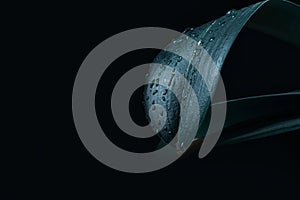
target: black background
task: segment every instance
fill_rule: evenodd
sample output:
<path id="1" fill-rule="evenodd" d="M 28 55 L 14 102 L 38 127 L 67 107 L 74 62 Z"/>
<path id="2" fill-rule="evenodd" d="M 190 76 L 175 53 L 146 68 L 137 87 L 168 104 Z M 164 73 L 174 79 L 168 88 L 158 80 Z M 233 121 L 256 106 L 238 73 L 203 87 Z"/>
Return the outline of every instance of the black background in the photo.
<path id="1" fill-rule="evenodd" d="M 91 50 L 105 39 L 115 34 L 132 28 L 153 26 L 169 28 L 182 32 L 185 28 L 199 26 L 204 23 L 222 16 L 230 9 L 238 9 L 259 1 L 219 1 L 215 0 L 207 1 L 197 1 L 111 1 L 92 3 L 85 2 L 53 3 L 36 3 L 19 5 L 12 14 L 16 17 L 15 21 L 19 25 L 13 36 L 18 40 L 26 43 L 21 47 L 24 53 L 24 58 L 30 62 L 27 67 L 34 77 L 29 81 L 37 97 L 34 101 L 34 106 L 39 111 L 34 115 L 35 120 L 34 129 L 38 132 L 33 141 L 33 156 L 34 160 L 24 180 L 24 186 L 30 186 L 27 192 L 37 195 L 49 195 L 74 197 L 91 195 L 101 199 L 119 196 L 123 198 L 166 198 L 170 196 L 183 199 L 216 197 L 223 198 L 229 198 L 236 196 L 243 198 L 247 196 L 288 197 L 299 195 L 299 156 L 300 134 L 295 132 L 285 135 L 216 148 L 205 159 L 199 160 L 196 154 L 182 159 L 159 171 L 143 174 L 130 174 L 116 171 L 105 166 L 90 155 L 81 142 L 78 136 L 73 122 L 71 105 L 73 85 L 77 71 L 84 59 Z M 232 51 L 241 52 L 238 60 L 248 59 L 247 52 L 256 51 L 255 46 L 252 42 L 246 43 L 241 40 L 241 46 L 234 46 Z M 262 36 L 259 41 L 266 41 L 265 46 L 257 54 L 263 54 L 268 58 L 272 58 L 272 54 L 268 54 L 267 47 L 272 44 L 273 39 Z M 283 45 L 283 55 L 295 57 L 295 51 L 289 49 L 289 45 Z M 138 58 L 146 61 L 153 58 L 151 53 Z M 232 83 L 232 90 L 239 91 L 236 83 Z M 232 93 L 230 97 L 242 96 L 242 93 Z M 288 76 L 281 80 L 291 80 Z M 121 73 L 118 68 L 115 73 Z M 13 27 L 15 23 L 9 23 Z M 247 33 L 242 33 L 247 37 Z M 234 62 L 229 60 L 225 62 Z"/>

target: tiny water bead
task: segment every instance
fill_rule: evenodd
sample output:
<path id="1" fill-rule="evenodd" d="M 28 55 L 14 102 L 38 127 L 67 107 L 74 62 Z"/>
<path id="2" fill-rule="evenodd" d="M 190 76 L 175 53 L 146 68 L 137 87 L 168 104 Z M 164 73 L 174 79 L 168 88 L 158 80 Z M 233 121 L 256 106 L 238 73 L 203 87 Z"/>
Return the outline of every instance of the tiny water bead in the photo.
<path id="1" fill-rule="evenodd" d="M 209 30 L 208 32 L 209 34 L 213 33 L 213 30 Z"/>
<path id="2" fill-rule="evenodd" d="M 199 55 L 200 53 L 200 49 L 196 49 L 193 51 L 193 55 Z"/>
<path id="3" fill-rule="evenodd" d="M 220 20 L 219 25 L 224 26 L 226 22 L 224 21 L 221 22 Z"/>
<path id="4" fill-rule="evenodd" d="M 151 94 L 156 95 L 158 92 L 158 90 L 156 90 Z"/>
<path id="5" fill-rule="evenodd" d="M 165 95 L 166 95 L 168 91 L 169 90 L 165 89 L 162 94 Z"/>
<path id="6" fill-rule="evenodd" d="M 214 39 L 216 38 L 212 37 L 208 40 L 211 42 L 215 40 Z"/>
<path id="7" fill-rule="evenodd" d="M 234 9 L 230 10 L 225 14 L 230 15 L 236 12 L 236 10 Z"/>
<path id="8" fill-rule="evenodd" d="M 173 44 L 177 44 L 182 42 L 182 39 L 177 39 L 173 41 Z"/>
<path id="9" fill-rule="evenodd" d="M 197 44 L 198 46 L 203 45 L 203 41 L 201 40 L 200 41 L 199 40 Z"/>

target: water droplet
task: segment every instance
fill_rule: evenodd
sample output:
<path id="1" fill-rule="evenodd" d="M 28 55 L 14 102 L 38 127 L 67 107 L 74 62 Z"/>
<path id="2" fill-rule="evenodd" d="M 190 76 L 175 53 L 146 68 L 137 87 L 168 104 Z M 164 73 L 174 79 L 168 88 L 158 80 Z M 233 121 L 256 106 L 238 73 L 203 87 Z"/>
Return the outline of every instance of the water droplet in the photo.
<path id="1" fill-rule="evenodd" d="M 187 95 L 186 94 L 183 98 L 183 100 L 186 100 L 187 99 Z"/>
<path id="2" fill-rule="evenodd" d="M 216 38 L 212 37 L 208 40 L 211 42 Z"/>
<path id="3" fill-rule="evenodd" d="M 163 110 L 160 114 L 162 117 L 164 114 Z M 166 129 L 166 128 L 165 127 L 165 129 Z"/>
<path id="4" fill-rule="evenodd" d="M 183 147 L 184 143 L 182 142 L 180 146 Z"/>
<path id="5" fill-rule="evenodd" d="M 152 105 L 156 104 L 155 103 L 154 99 L 152 102 Z"/>
<path id="6" fill-rule="evenodd" d="M 153 88 L 154 84 L 155 83 L 151 83 L 150 86 L 150 88 Z"/>
<path id="7" fill-rule="evenodd" d="M 214 31 L 211 30 L 209 30 L 208 33 L 210 34 Z"/>
<path id="8" fill-rule="evenodd" d="M 199 49 L 196 49 L 193 51 L 193 55 L 199 55 L 200 51 Z"/>
<path id="9" fill-rule="evenodd" d="M 177 39 L 173 41 L 173 44 L 177 44 L 182 42 L 182 39 Z"/>
<path id="10" fill-rule="evenodd" d="M 156 81 L 156 83 L 159 83 L 159 78 L 157 78 Z"/>
<path id="11" fill-rule="evenodd" d="M 155 110 L 156 108 L 155 104 L 153 107 L 152 105 L 152 110 Z"/>
<path id="12" fill-rule="evenodd" d="M 236 12 L 236 10 L 234 9 L 230 10 L 225 14 L 230 15 Z"/>
<path id="13" fill-rule="evenodd" d="M 170 65 L 172 62 L 172 60 L 169 60 L 167 64 L 168 65 Z"/>
<path id="14" fill-rule="evenodd" d="M 149 77 L 149 73 L 146 73 L 145 77 Z"/>
<path id="15" fill-rule="evenodd" d="M 158 90 L 156 90 L 151 94 L 154 95 L 158 93 Z"/>
<path id="16" fill-rule="evenodd" d="M 172 72 L 174 73 L 176 70 L 175 66 L 174 68 L 173 66 Z"/>
<path id="17" fill-rule="evenodd" d="M 163 95 L 162 100 L 162 101 L 166 101 L 166 99 Z"/>
<path id="18" fill-rule="evenodd" d="M 163 93 L 162 94 L 162 95 L 166 95 L 168 91 L 166 88 Z"/>
<path id="19" fill-rule="evenodd" d="M 225 26 L 223 25 L 227 22 L 223 21 L 218 23 L 220 24 L 218 25 Z"/>
<path id="20" fill-rule="evenodd" d="M 201 40 L 199 41 L 198 41 L 197 45 L 200 46 L 198 45 L 203 45 L 203 41 Z"/>
<path id="21" fill-rule="evenodd" d="M 191 31 L 195 29 L 194 28 L 190 28 Z"/>
<path id="22" fill-rule="evenodd" d="M 177 60 L 179 63 L 182 59 L 182 57 L 180 55 Z"/>
<path id="23" fill-rule="evenodd" d="M 232 18 L 235 18 L 236 16 L 236 14 L 232 15 Z"/>

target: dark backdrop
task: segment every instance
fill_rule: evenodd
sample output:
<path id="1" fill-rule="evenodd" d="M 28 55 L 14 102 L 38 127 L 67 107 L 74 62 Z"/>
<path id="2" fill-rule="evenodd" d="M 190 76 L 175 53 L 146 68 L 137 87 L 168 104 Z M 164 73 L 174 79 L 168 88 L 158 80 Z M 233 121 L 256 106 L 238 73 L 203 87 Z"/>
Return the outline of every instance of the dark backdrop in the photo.
<path id="1" fill-rule="evenodd" d="M 92 49 L 105 39 L 115 34 L 132 28 L 152 26 L 169 28 L 181 31 L 188 27 L 194 27 L 224 15 L 230 9 L 238 9 L 259 1 L 241 1 L 200 0 L 196 1 L 110 1 L 91 3 L 83 1 L 79 2 L 67 2 L 25 4 L 24 9 L 20 8 L 21 30 L 25 32 L 26 45 L 34 50 L 32 54 L 38 67 L 35 71 L 37 80 L 33 84 L 39 97 L 35 103 L 40 111 L 38 127 L 38 134 L 34 141 L 34 164 L 29 172 L 25 183 L 30 182 L 36 183 L 31 187 L 33 193 L 46 195 L 57 194 L 64 194 L 68 196 L 93 195 L 100 199 L 115 197 L 119 195 L 123 198 L 166 198 L 170 196 L 185 199 L 204 198 L 208 195 L 217 196 L 221 198 L 229 198 L 237 195 L 241 198 L 251 195 L 258 197 L 265 195 L 269 197 L 288 196 L 298 194 L 300 173 L 298 171 L 299 165 L 300 134 L 296 132 L 284 135 L 238 144 L 215 148 L 207 157 L 201 160 L 194 154 L 182 159 L 159 171 L 143 174 L 128 174 L 111 169 L 105 166 L 92 157 L 81 143 L 74 126 L 71 107 L 72 89 L 76 74 L 83 60 Z M 248 63 L 252 59 L 247 54 L 254 51 L 258 55 L 265 54 L 267 59 L 274 57 L 267 48 L 276 48 L 276 43 L 274 39 L 251 31 L 243 31 L 238 43 L 231 50 L 239 56 L 230 56 L 226 62 L 228 66 L 232 63 L 236 65 Z M 225 78 L 226 89 L 230 88 L 229 97 L 233 98 L 241 96 L 243 91 L 237 87 L 238 79 L 233 79 L 238 73 L 228 70 L 223 72 L 229 78 Z M 295 58 L 295 50 L 288 45 L 282 44 L 283 56 Z M 138 56 L 139 62 L 150 61 L 156 54 L 152 51 L 142 53 Z M 265 41 L 265 45 L 258 50 L 252 41 L 261 42 Z M 116 68 L 113 72 L 116 77 L 122 70 Z M 251 80 L 250 76 L 245 75 L 245 80 Z M 287 76 L 282 80 L 290 80 Z M 298 64 L 296 59 L 293 64 Z M 129 57 L 126 62 L 130 63 Z"/>

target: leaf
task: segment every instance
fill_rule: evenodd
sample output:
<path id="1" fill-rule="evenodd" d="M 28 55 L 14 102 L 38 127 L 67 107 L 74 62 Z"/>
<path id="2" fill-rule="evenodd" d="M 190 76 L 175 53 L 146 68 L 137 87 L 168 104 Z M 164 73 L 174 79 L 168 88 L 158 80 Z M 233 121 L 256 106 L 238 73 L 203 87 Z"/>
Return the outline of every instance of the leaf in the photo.
<path id="1" fill-rule="evenodd" d="M 220 75 L 210 68 L 211 64 L 208 58 L 202 53 L 198 51 L 197 44 L 205 49 L 217 67 L 217 70 L 220 72 L 227 55 L 241 30 L 246 26 L 270 35 L 299 47 L 300 45 L 300 6 L 287 1 L 263 1 L 244 8 L 239 10 L 232 10 L 222 17 L 199 27 L 187 30 L 184 34 L 194 39 L 197 45 L 183 37 L 178 38 L 168 45 L 156 58 L 155 63 L 168 66 L 173 68 L 187 79 L 192 87 L 198 99 L 200 112 L 199 129 L 196 137 L 202 139 L 207 135 L 203 128 L 203 123 L 210 104 L 210 92 L 214 92 L 217 86 Z M 145 107 L 147 111 L 153 103 L 158 103 L 164 106 L 168 111 L 168 116 L 167 123 L 164 129 L 159 132 L 162 141 L 161 146 L 170 142 L 179 129 L 183 127 L 185 131 L 178 132 L 176 146 L 182 151 L 184 151 L 189 147 L 190 141 L 190 127 L 193 120 L 192 113 L 182 113 L 179 102 L 170 91 L 165 97 L 168 101 L 160 102 L 165 89 L 159 85 L 155 86 L 158 95 L 153 95 L 151 91 L 153 89 L 150 85 L 145 88 Z M 298 119 L 286 119 L 281 121 L 277 121 L 265 127 L 261 127 L 245 131 L 240 131 L 227 138 L 224 142 L 240 141 L 250 139 L 268 136 L 285 132 L 292 129 L 298 129 Z M 187 89 L 187 85 L 181 80 L 174 80 L 172 73 L 156 68 L 152 68 L 150 72 L 149 80 L 166 79 L 170 80 L 170 84 L 173 89 L 182 94 L 182 98 L 186 98 L 184 106 L 188 107 L 190 102 L 190 97 L 191 91 Z M 274 98 L 278 100 L 278 95 L 271 94 L 267 97 L 250 97 L 228 102 L 228 107 L 234 108 L 238 108 L 240 104 L 250 108 L 258 102 L 267 102 Z M 232 115 L 231 120 L 226 119 L 226 127 L 233 126 L 239 122 L 232 119 L 235 115 L 239 115 L 241 109 L 230 115 Z M 285 94 L 279 95 L 287 101 L 292 97 L 300 99 L 298 93 L 293 95 Z M 200 69 L 206 73 L 200 75 L 194 72 Z M 179 55 L 184 55 L 188 60 L 183 59 L 179 60 Z M 247 121 L 249 116 L 244 116 L 240 119 Z M 183 114 L 187 119 L 183 122 L 178 122 L 183 118 Z M 161 119 L 152 119 L 154 124 Z M 211 81 L 207 84 L 203 81 L 207 79 Z M 272 116 L 272 111 L 267 115 Z M 169 51 L 177 52 L 177 55 Z"/>

